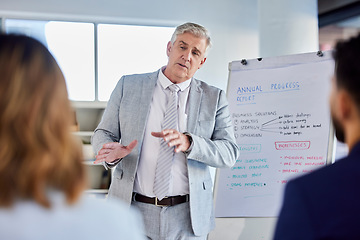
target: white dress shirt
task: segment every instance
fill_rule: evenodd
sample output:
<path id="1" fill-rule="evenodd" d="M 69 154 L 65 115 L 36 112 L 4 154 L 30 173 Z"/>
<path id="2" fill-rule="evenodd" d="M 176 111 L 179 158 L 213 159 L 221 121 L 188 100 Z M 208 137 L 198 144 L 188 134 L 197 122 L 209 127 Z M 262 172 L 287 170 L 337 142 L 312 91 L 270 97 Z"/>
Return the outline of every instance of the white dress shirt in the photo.
<path id="1" fill-rule="evenodd" d="M 166 88 L 173 84 L 163 73 L 165 68 L 162 68 L 159 72 L 158 79 L 154 91 L 152 100 L 150 106 L 149 114 L 145 129 L 144 137 L 134 185 L 134 192 L 150 197 L 155 197 L 153 190 L 156 168 L 160 145 L 160 138 L 156 138 L 151 135 L 151 132 L 158 132 L 162 131 L 161 125 L 163 121 L 168 100 L 170 96 L 170 90 Z M 189 194 L 189 190 L 187 166 L 187 160 L 185 155 L 183 152 L 175 153 L 172 166 L 169 192 L 168 196 L 173 196 Z M 181 90 L 178 93 L 178 130 L 184 133 L 187 129 L 187 115 L 188 109 L 187 105 L 191 79 L 187 80 L 187 81 L 177 84 Z"/>
<path id="2" fill-rule="evenodd" d="M 47 209 L 32 200 L 17 200 L 12 207 L 8 208 L 0 207 L 0 239 L 13 240 L 79 240 L 83 239 L 90 240 L 96 240 L 103 239 L 112 240 L 121 239 L 142 240 L 146 240 L 143 222 L 140 213 L 136 210 L 130 208 L 120 201 L 105 201 L 102 199 L 96 199 L 90 198 L 85 195 L 80 198 L 79 201 L 72 205 L 68 205 L 65 197 L 63 193 L 56 191 L 51 191 L 48 195 L 51 204 L 51 208 Z"/>

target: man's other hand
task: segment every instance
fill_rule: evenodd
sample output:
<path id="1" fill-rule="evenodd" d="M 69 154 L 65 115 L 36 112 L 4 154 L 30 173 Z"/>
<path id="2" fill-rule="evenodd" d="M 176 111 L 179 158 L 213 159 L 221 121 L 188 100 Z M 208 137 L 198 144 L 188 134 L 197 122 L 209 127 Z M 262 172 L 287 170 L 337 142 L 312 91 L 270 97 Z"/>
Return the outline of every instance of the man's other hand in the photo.
<path id="1" fill-rule="evenodd" d="M 181 151 L 184 152 L 188 150 L 190 146 L 190 143 L 188 137 L 184 134 L 174 129 L 166 129 L 160 132 L 152 132 L 151 135 L 158 138 L 163 138 L 164 141 L 167 142 L 169 147 L 175 146 L 175 152 L 177 153 Z"/>
<path id="2" fill-rule="evenodd" d="M 117 142 L 112 142 L 104 144 L 102 148 L 98 153 L 94 162 L 94 164 L 103 163 L 101 162 L 106 162 L 110 163 L 118 159 L 120 159 L 128 155 L 133 149 L 137 144 L 137 140 L 133 140 L 128 146 L 125 146 Z"/>

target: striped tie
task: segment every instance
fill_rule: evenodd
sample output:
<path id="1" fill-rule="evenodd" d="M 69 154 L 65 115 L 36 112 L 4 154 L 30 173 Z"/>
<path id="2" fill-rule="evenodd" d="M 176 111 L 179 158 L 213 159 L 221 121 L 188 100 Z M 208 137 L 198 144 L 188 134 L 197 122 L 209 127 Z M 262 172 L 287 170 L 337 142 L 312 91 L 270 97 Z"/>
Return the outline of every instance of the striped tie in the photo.
<path id="1" fill-rule="evenodd" d="M 167 143 L 161 138 L 160 143 L 159 155 L 156 168 L 154 186 L 153 190 L 156 196 L 159 200 L 163 199 L 168 193 L 169 189 L 170 177 L 172 162 L 174 155 L 174 147 L 169 147 Z M 164 119 L 162 125 L 162 129 L 177 129 L 177 121 L 178 119 L 177 114 L 178 92 L 180 89 L 177 85 L 173 84 L 169 86 L 171 93 L 169 99 L 168 105 L 165 111 Z"/>

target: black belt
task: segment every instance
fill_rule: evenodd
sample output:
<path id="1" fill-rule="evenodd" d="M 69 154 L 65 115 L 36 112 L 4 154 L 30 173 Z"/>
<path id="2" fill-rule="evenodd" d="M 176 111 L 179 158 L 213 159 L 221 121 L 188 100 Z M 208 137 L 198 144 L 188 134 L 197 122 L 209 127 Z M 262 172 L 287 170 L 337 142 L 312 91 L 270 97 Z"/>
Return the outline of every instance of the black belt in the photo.
<path id="1" fill-rule="evenodd" d="M 133 193 L 133 200 L 140 202 L 151 204 L 158 206 L 164 207 L 177 205 L 178 204 L 184 203 L 189 201 L 189 194 L 180 196 L 167 197 L 163 198 L 160 202 L 156 197 L 153 198 L 142 195 L 137 193 Z"/>

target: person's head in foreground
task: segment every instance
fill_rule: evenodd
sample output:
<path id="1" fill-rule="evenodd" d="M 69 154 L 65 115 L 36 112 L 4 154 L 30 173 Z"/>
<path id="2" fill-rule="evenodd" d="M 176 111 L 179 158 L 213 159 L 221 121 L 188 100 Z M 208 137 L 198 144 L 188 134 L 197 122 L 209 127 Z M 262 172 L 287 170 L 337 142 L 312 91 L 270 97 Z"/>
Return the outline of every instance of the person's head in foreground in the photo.
<path id="1" fill-rule="evenodd" d="M 360 53 L 360 35 L 359 35 L 346 41 L 338 42 L 333 54 L 335 62 L 335 72 L 332 85 L 332 90 L 330 99 L 331 113 L 336 134 L 338 140 L 347 144 L 350 150 L 351 150 L 356 143 L 360 140 L 360 69 L 359 65 Z"/>
<path id="2" fill-rule="evenodd" d="M 87 183 L 80 142 L 74 138 L 70 131 L 73 118 L 73 114 L 68 97 L 64 76 L 55 60 L 47 49 L 39 42 L 29 37 L 17 35 L 0 35 L 0 167 L 0 239 L 54 240 L 73 239 L 144 239 L 142 222 L 138 215 L 130 209 L 118 202 L 110 202 L 86 197 L 83 193 Z"/>
<path id="3" fill-rule="evenodd" d="M 63 192 L 69 205 L 77 200 L 85 186 L 85 172 L 82 162 L 82 154 L 80 146 L 71 135 L 70 130 L 72 115 L 64 77 L 57 63 L 48 50 L 38 41 L 25 36 L 11 35 L 0 35 L 0 147 L 0 207 L 11 207 L 17 199 L 30 199 L 47 208 L 51 206 L 47 194 L 47 190 L 57 190 Z"/>

